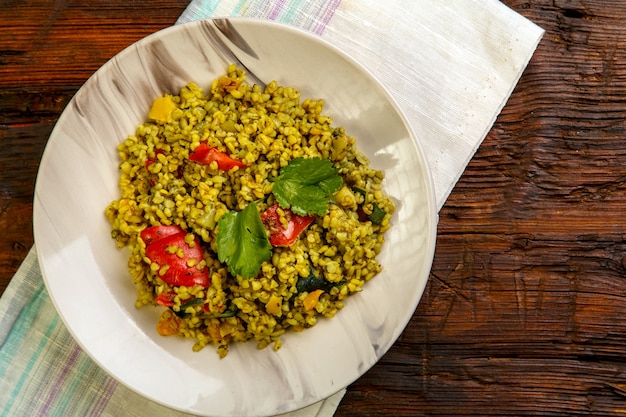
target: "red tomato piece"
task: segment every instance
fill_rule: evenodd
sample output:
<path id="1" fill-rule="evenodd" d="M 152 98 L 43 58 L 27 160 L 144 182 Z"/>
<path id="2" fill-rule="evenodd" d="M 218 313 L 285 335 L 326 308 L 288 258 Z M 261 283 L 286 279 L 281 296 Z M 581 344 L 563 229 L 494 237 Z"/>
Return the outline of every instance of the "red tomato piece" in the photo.
<path id="1" fill-rule="evenodd" d="M 156 297 L 154 301 L 158 304 L 163 306 L 170 307 L 174 305 L 174 298 L 176 295 L 176 293 L 172 291 L 166 293 L 164 292 L 160 294 Z"/>
<path id="2" fill-rule="evenodd" d="M 287 226 L 285 229 L 280 221 L 280 217 L 278 211 L 279 205 L 275 204 L 261 214 L 261 219 L 266 228 L 270 233 L 269 241 L 274 246 L 290 246 L 296 241 L 298 237 L 314 220 L 315 216 L 302 216 L 292 212 L 288 209 L 282 209 L 288 218 Z"/>
<path id="3" fill-rule="evenodd" d="M 243 168 L 247 166 L 245 163 L 237 159 L 232 158 L 226 153 L 220 151 L 213 147 L 208 146 L 206 143 L 200 143 L 196 149 L 189 155 L 189 159 L 202 164 L 210 165 L 214 160 L 217 164 L 219 170 L 228 171 L 236 166 L 240 168 Z"/>
<path id="4" fill-rule="evenodd" d="M 174 225 L 160 225 L 149 227 L 143 230 L 140 235 L 145 244 L 148 245 L 156 241 L 171 235 L 185 232 L 180 226 Z"/>
<path id="5" fill-rule="evenodd" d="M 164 274 L 158 276 L 166 283 L 173 286 L 192 286 L 196 285 L 207 288 L 210 284 L 210 280 L 206 268 L 200 270 L 195 266 L 203 260 L 203 252 L 198 238 L 194 236 L 194 244 L 192 248 L 185 240 L 187 233 L 183 231 L 177 226 L 156 226 L 159 230 L 155 231 L 151 230 L 144 235 L 142 231 L 142 240 L 151 242 L 146 246 L 146 256 L 153 262 L 161 266 L 167 265 L 168 269 Z M 178 256 L 177 251 L 182 249 L 182 257 Z M 169 248 L 175 248 L 176 252 L 171 254 Z M 190 260 L 193 260 L 193 266 L 188 265 Z M 178 228 L 178 232 L 174 233 L 174 227 Z M 145 231 L 153 228 L 143 230 Z"/>

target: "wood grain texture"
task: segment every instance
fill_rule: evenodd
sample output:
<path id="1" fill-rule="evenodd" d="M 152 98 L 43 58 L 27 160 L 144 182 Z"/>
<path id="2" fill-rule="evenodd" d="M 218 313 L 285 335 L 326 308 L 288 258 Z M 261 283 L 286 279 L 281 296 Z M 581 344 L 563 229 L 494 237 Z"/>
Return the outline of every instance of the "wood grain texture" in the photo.
<path id="1" fill-rule="evenodd" d="M 626 1 L 576 0 L 504 0 L 506 4 L 544 28 L 547 32 L 506 106 L 441 211 L 436 255 L 426 293 L 406 331 L 381 362 L 350 386 L 335 416 L 617 416 L 626 414 L 626 226 L 623 214 L 626 210 Z M 32 244 L 32 198 L 37 167 L 50 130 L 67 102 L 84 81 L 109 58 L 139 38 L 174 23 L 188 1 L 152 1 L 150 10 L 143 1 L 12 1 L 0 10 L 0 235 L 0 291 L 4 289 Z"/>
<path id="2" fill-rule="evenodd" d="M 0 5 L 0 168 L 0 235 L 4 236 L 0 241 L 0 293 L 6 286 L 33 244 L 32 221 L 32 204 L 35 180 L 40 158 L 54 124 L 67 103 L 84 82 L 106 61 L 132 43 L 158 30 L 172 25 L 188 4 L 187 0 L 165 1 L 151 1 L 148 8 L 145 1 L 29 1 L 9 0 Z"/>
<path id="3" fill-rule="evenodd" d="M 536 416 L 626 415 L 626 240 L 625 228 L 626 146 L 624 141 L 625 81 L 626 2 L 558 1 L 503 1 L 544 28 L 547 32 L 505 108 L 441 211 L 436 255 L 427 291 L 404 335 L 379 364 L 351 387 L 337 414 L 343 416 L 401 415 Z"/>

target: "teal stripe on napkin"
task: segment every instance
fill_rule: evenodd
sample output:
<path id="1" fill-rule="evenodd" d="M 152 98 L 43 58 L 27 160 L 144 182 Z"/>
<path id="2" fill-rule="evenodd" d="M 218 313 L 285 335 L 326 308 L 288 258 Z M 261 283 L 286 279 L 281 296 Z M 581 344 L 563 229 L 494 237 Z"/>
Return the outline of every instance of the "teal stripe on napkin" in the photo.
<path id="1" fill-rule="evenodd" d="M 331 20 L 335 12 L 341 6 L 342 0 L 315 1 L 295 0 L 279 0 L 270 2 L 266 0 L 241 0 L 237 2 L 227 1 L 199 0 L 192 3 L 178 21 L 179 23 L 219 16 L 233 16 L 250 17 L 273 20 L 279 22 L 293 25 L 312 32 L 321 35 Z"/>
<path id="2" fill-rule="evenodd" d="M 100 415 L 104 407 L 103 398 L 108 399 L 118 384 L 106 374 L 80 349 L 62 323 L 51 302 L 42 280 L 34 250 L 31 250 L 25 261 L 5 292 L 0 303 L 0 312 L 3 318 L 0 325 L 0 416 L 53 416 Z"/>
<path id="3" fill-rule="evenodd" d="M 12 370 L 17 366 L 13 361 L 22 346 L 27 343 L 29 333 L 33 328 L 37 328 L 35 321 L 43 304 L 45 303 L 47 294 L 42 282 L 38 289 L 28 302 L 16 321 L 0 351 L 0 379 L 4 380 L 8 378 L 7 371 Z M 40 355 L 46 346 L 49 339 L 52 333 L 57 327 L 59 320 L 58 316 L 54 314 L 50 322 L 42 326 L 43 336 L 37 346 L 32 355 L 21 371 L 21 375 L 15 384 L 14 388 L 10 393 L 10 397 L 3 410 L 1 415 L 7 415 L 19 397 L 20 392 L 24 389 L 24 385 L 30 378 Z"/>

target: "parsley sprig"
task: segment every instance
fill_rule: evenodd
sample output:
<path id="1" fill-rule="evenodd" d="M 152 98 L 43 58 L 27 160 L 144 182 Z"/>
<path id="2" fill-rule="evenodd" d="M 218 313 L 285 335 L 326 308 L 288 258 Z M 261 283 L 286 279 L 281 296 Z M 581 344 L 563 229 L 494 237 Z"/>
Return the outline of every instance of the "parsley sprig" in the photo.
<path id="1" fill-rule="evenodd" d="M 300 157 L 293 160 L 281 170 L 280 175 L 274 179 L 273 194 L 281 207 L 290 209 L 295 213 L 303 216 L 315 214 L 324 215 L 327 211 L 330 198 L 342 186 L 342 180 L 337 171 L 330 160 L 316 157 L 308 158 Z"/>
<path id="2" fill-rule="evenodd" d="M 249 203 L 243 211 L 231 211 L 222 216 L 218 222 L 217 245 L 219 261 L 227 264 L 229 272 L 234 275 L 239 275 L 245 279 L 251 278 L 258 273 L 263 262 L 267 261 L 272 256 L 272 247 L 268 240 L 267 233 L 262 223 L 258 209 L 255 203 Z"/>
<path id="3" fill-rule="evenodd" d="M 280 206 L 302 216 L 311 215 L 324 215 L 328 209 L 329 202 L 335 192 L 341 188 L 342 180 L 337 171 L 330 160 L 316 157 L 307 158 L 301 157 L 293 160 L 281 170 L 280 175 L 274 179 L 273 193 Z M 232 211 L 224 215 L 218 222 L 217 247 L 219 261 L 227 264 L 229 272 L 233 275 L 238 275 L 245 279 L 253 277 L 259 272 L 262 263 L 270 259 L 272 252 L 272 248 L 255 203 L 251 203 L 241 212 Z"/>

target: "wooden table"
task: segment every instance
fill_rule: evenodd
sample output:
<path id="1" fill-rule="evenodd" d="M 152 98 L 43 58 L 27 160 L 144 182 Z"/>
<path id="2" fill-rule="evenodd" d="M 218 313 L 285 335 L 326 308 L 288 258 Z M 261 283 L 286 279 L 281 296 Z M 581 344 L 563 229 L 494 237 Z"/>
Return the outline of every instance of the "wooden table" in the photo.
<path id="1" fill-rule="evenodd" d="M 387 355 L 349 389 L 337 411 L 336 416 L 497 415 L 626 415 L 626 408 L 626 138 L 626 1 L 580 0 L 504 0 L 506 4 L 547 30 L 542 42 L 503 111 L 441 211 L 436 255 L 426 293 L 407 329 Z M 133 42 L 173 23 L 187 5 L 188 0 L 30 1 L 4 0 L 0 10 L 0 267 L 0 292 L 4 289 L 32 245 L 32 200 L 37 169 L 46 141 L 61 111 L 84 81 L 108 59 Z"/>

